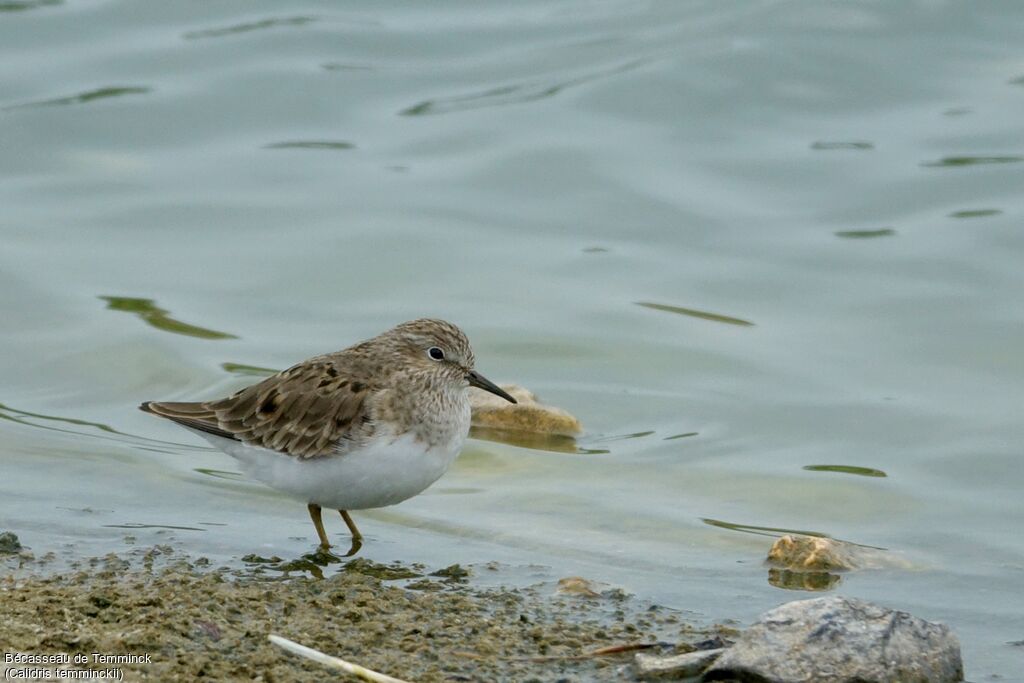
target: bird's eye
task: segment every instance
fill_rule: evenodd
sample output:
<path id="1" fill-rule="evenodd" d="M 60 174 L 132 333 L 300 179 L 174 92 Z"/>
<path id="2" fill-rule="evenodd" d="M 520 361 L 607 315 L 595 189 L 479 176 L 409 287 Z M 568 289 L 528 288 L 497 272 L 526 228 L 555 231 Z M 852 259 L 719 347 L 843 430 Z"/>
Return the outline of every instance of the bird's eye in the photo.
<path id="1" fill-rule="evenodd" d="M 443 350 L 438 347 L 431 347 L 428 351 L 428 355 L 434 360 L 441 361 L 439 360 L 444 360 L 445 356 Z"/>

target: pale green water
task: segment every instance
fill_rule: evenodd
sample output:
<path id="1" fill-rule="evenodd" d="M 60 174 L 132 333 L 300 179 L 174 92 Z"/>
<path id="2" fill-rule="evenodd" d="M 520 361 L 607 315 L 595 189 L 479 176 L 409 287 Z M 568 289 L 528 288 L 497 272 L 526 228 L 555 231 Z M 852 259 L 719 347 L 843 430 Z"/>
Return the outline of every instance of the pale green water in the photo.
<path id="1" fill-rule="evenodd" d="M 405 319 L 434 314 L 460 323 L 474 341 L 481 370 L 494 380 L 516 380 L 578 415 L 590 429 L 580 446 L 607 454 L 570 455 L 473 440 L 451 472 L 428 493 L 389 510 L 359 515 L 370 559 L 470 563 L 495 559 L 552 576 L 582 574 L 711 619 L 748 619 L 772 605 L 809 594 L 773 588 L 761 561 L 772 539 L 731 526 L 805 529 L 895 551 L 918 568 L 849 574 L 836 589 L 950 623 L 961 636 L 970 679 L 1024 680 L 1024 601 L 1024 525 L 1021 400 L 1024 383 L 1024 4 L 1004 3 L 598 2 L 348 4 L 281 2 L 154 3 L 0 0 L 0 423 L 0 522 L 35 550 L 75 556 L 123 549 L 125 533 L 233 562 L 249 552 L 295 557 L 314 545 L 304 507 L 218 471 L 235 471 L 234 462 L 181 431 L 134 410 L 140 400 L 213 398 L 253 379 L 223 369 L 224 362 L 274 368 L 363 339 Z"/>

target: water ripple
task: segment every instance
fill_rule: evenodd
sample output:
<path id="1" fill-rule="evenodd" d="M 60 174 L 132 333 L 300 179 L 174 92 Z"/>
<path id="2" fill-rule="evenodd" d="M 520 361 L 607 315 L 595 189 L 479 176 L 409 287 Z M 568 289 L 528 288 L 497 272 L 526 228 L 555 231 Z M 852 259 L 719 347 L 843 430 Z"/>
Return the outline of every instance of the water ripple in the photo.
<path id="1" fill-rule="evenodd" d="M 89 103 L 98 100 L 130 95 L 145 94 L 151 92 L 151 88 L 143 86 L 110 86 L 82 92 L 68 96 L 30 102 L 4 107 L 5 110 L 11 110 L 25 108 L 53 106 L 59 106 Z"/>
<path id="2" fill-rule="evenodd" d="M 629 71 L 650 62 L 650 59 L 638 59 L 610 68 L 554 83 L 544 82 L 531 82 L 501 86 L 470 94 L 426 100 L 404 109 L 398 113 L 404 116 L 430 115 L 497 106 L 525 103 L 552 97 L 567 89 L 585 84 L 597 80 Z"/>
<path id="3" fill-rule="evenodd" d="M 741 326 L 753 326 L 755 323 L 742 319 L 710 312 L 670 305 L 648 302 L 634 302 L 638 305 L 650 309 L 674 313 L 706 320 Z"/>
<path id="4" fill-rule="evenodd" d="M 938 160 L 923 162 L 920 165 L 924 167 L 937 168 L 1000 164 L 1016 163 L 1024 161 L 1024 157 L 1020 156 L 1015 156 L 1006 155 L 1002 156 L 965 156 L 945 157 Z"/>
<path id="5" fill-rule="evenodd" d="M 747 533 L 772 537 L 776 537 L 787 534 L 792 534 L 823 538 L 833 538 L 828 534 L 823 532 L 777 527 L 760 526 L 750 525 L 709 518 L 701 518 L 702 522 L 711 526 Z"/>
<path id="6" fill-rule="evenodd" d="M 183 34 L 183 38 L 191 40 L 209 38 L 215 38 L 284 26 L 301 26 L 316 21 L 316 17 L 300 16 L 289 17 L 271 18 L 257 21 L 238 24 L 224 27 L 207 29 L 187 32 Z"/>
<path id="7" fill-rule="evenodd" d="M 54 6 L 63 4 L 63 0 L 8 0 L 6 1 L 0 1 L 0 12 L 14 12 L 30 10 L 50 6 Z"/>
<path id="8" fill-rule="evenodd" d="M 374 67 L 366 65 L 331 62 L 322 64 L 321 68 L 328 71 L 370 71 L 374 70 Z"/>
<path id="9" fill-rule="evenodd" d="M 685 432 L 687 433 L 682 433 L 665 437 L 663 440 L 674 440 L 682 438 L 686 438 L 696 436 L 700 434 L 697 432 Z"/>
<path id="10" fill-rule="evenodd" d="M 124 443 L 133 443 L 145 448 L 162 452 L 173 452 L 173 449 L 184 448 L 195 450 L 209 450 L 205 447 L 197 447 L 193 445 L 149 438 L 118 430 L 106 424 L 75 418 L 43 414 L 18 409 L 0 402 L 0 419 L 35 428 L 90 438 L 99 438 Z M 105 434 L 96 434 L 86 430 L 53 425 L 51 423 L 98 430 Z M 158 446 L 153 449 L 152 444 Z"/>
<path id="11" fill-rule="evenodd" d="M 169 317 L 169 311 L 159 308 L 152 299 L 125 297 L 99 296 L 98 298 L 107 302 L 107 309 L 112 310 L 133 313 L 149 325 L 160 330 L 182 335 L 213 340 L 238 338 L 234 335 L 185 323 Z"/>
<path id="12" fill-rule="evenodd" d="M 809 146 L 814 150 L 869 150 L 874 149 L 874 144 L 864 141 L 816 141 Z"/>
<path id="13" fill-rule="evenodd" d="M 888 476 L 885 472 L 878 469 L 855 466 L 841 465 L 808 465 L 801 468 L 808 471 L 834 472 L 862 476 L 883 478 Z"/>
<path id="14" fill-rule="evenodd" d="M 847 239 L 865 239 L 892 236 L 896 234 L 895 230 L 891 228 L 881 228 L 883 229 L 865 230 L 856 230 L 838 231 L 834 233 L 836 236 Z"/>
<path id="15" fill-rule="evenodd" d="M 971 210 L 962 210 L 953 212 L 947 215 L 950 217 L 957 219 L 978 218 L 998 215 L 1002 214 L 1002 211 L 997 209 L 973 209 Z"/>
<path id="16" fill-rule="evenodd" d="M 221 368 L 229 373 L 241 376 L 248 376 L 264 378 L 277 373 L 278 370 L 263 367 L 231 362 L 225 362 L 221 364 Z"/>
<path id="17" fill-rule="evenodd" d="M 245 476 L 238 472 L 221 470 L 209 468 L 194 468 L 194 471 L 198 473 L 220 479 L 235 481 L 245 481 Z"/>
<path id="18" fill-rule="evenodd" d="M 354 144 L 346 141 L 320 141 L 312 140 L 310 141 L 283 141 L 264 145 L 263 149 L 303 149 L 326 150 L 348 150 L 356 148 Z"/>

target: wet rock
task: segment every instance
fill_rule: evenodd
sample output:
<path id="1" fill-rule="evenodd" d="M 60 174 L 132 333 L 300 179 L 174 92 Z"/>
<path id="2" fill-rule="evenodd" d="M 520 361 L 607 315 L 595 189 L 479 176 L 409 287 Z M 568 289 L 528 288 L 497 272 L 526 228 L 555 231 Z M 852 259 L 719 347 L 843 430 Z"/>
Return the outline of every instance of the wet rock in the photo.
<path id="1" fill-rule="evenodd" d="M 471 571 L 458 564 L 455 564 L 431 573 L 430 576 L 441 577 L 451 582 L 465 582 L 471 575 Z"/>
<path id="2" fill-rule="evenodd" d="M 905 558 L 886 550 L 829 538 L 793 534 L 778 538 L 769 551 L 766 561 L 770 566 L 768 579 L 771 584 L 784 589 L 822 591 L 832 589 L 841 579 L 839 573 L 853 570 L 886 568 L 913 569 L 913 564 Z"/>
<path id="3" fill-rule="evenodd" d="M 19 552 L 22 550 L 22 546 L 17 536 L 12 532 L 7 531 L 7 532 L 0 533 L 0 554 L 14 554 Z"/>
<path id="4" fill-rule="evenodd" d="M 532 392 L 516 384 L 505 384 L 500 387 L 517 400 L 518 404 L 512 404 L 497 396 L 476 388 L 471 388 L 469 396 L 472 410 L 472 426 L 481 428 L 562 436 L 575 436 L 582 432 L 581 423 L 565 410 L 540 403 Z"/>
<path id="5" fill-rule="evenodd" d="M 384 581 L 390 581 L 408 579 L 417 579 L 422 577 L 422 573 L 396 562 L 389 565 L 375 562 L 369 559 L 357 558 L 345 564 L 344 571 L 348 573 L 360 574 Z"/>
<path id="6" fill-rule="evenodd" d="M 589 598 L 597 598 L 602 595 L 596 588 L 595 584 L 591 581 L 582 577 L 576 576 L 562 578 L 558 580 L 556 592 L 560 594 L 571 595 Z"/>
<path id="7" fill-rule="evenodd" d="M 845 571 L 859 568 L 861 564 L 856 557 L 856 546 L 829 538 L 793 535 L 785 535 L 775 541 L 768 553 L 767 561 L 775 566 L 788 569 L 818 572 Z"/>
<path id="8" fill-rule="evenodd" d="M 964 679 L 959 641 L 946 625 L 928 622 L 908 614 L 856 599 L 831 596 L 785 604 L 762 615 L 715 663 L 704 676 L 706 681 L 727 679 L 760 680 L 783 683 L 827 680 L 836 683 L 956 683 Z"/>
<path id="9" fill-rule="evenodd" d="M 691 644 L 694 650 L 710 650 L 723 649 L 729 647 L 734 644 L 734 640 L 723 636 L 724 633 L 729 633 L 732 635 L 738 635 L 738 631 L 723 626 L 719 626 L 720 632 L 709 638 Z"/>
<path id="10" fill-rule="evenodd" d="M 666 657 L 639 653 L 635 657 L 636 677 L 642 680 L 666 680 L 688 678 L 697 676 L 706 669 L 725 651 L 720 648 L 709 650 L 700 650 L 688 653 Z"/>
<path id="11" fill-rule="evenodd" d="M 282 562 L 282 558 L 276 556 L 268 557 L 260 556 L 254 553 L 250 553 L 241 558 L 242 562 L 253 564 L 273 564 Z"/>

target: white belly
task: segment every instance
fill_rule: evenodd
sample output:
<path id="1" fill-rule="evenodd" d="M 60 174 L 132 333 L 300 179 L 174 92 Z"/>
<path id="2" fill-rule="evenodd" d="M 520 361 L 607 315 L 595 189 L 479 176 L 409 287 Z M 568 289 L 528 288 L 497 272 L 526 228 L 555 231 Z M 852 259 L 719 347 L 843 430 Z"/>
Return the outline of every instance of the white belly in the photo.
<path id="1" fill-rule="evenodd" d="M 358 510 L 393 505 L 420 493 L 442 476 L 460 451 L 465 439 L 464 433 L 453 438 L 449 443 L 429 449 L 410 434 L 396 438 L 378 438 L 365 447 L 341 455 L 303 459 L 196 431 L 219 449 L 236 458 L 248 476 L 305 502 L 340 510 Z"/>

